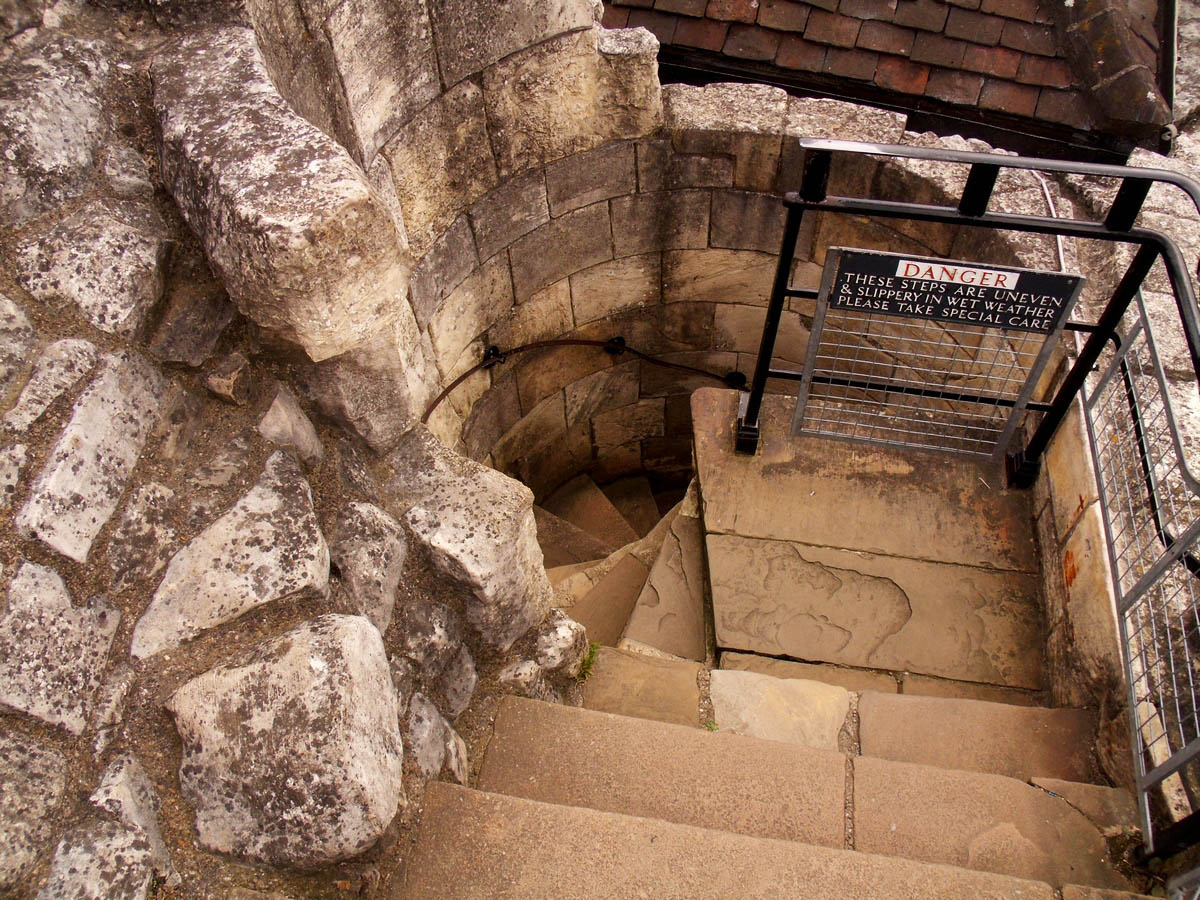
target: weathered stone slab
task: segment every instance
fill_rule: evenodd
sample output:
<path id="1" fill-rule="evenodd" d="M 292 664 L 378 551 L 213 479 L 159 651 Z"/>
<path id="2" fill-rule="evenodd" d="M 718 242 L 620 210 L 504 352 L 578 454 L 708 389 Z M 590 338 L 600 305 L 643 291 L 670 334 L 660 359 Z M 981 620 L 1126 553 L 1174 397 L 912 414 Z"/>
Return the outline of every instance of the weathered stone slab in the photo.
<path id="1" fill-rule="evenodd" d="M 133 755 L 123 755 L 114 760 L 105 771 L 100 783 L 89 799 L 89 803 L 115 817 L 130 829 L 141 834 L 150 846 L 149 864 L 161 879 L 168 879 L 174 874 L 170 856 L 158 824 L 159 802 L 150 779 L 139 761 Z"/>
<path id="2" fill-rule="evenodd" d="M 996 685 L 939 678 L 906 672 L 901 677 L 901 694 L 912 695 L 977 700 L 1020 706 L 1036 706 L 1041 705 L 1038 694 L 1023 690 Z M 1053 682 L 1052 678 L 1046 680 Z"/>
<path id="3" fill-rule="evenodd" d="M 1096 729 L 1095 713 L 1087 710 L 1030 708 L 990 702 L 865 692 L 859 702 L 860 734 L 863 755 L 946 768 L 999 774 L 1026 780 L 1034 776 L 1046 776 L 1076 782 L 1089 782 L 1091 773 L 1090 756 Z"/>
<path id="4" fill-rule="evenodd" d="M 9 584 L 7 609 L 0 621 L 0 703 L 55 725 L 60 725 L 76 736 L 82 733 L 87 724 L 94 695 L 102 681 L 111 644 L 120 621 L 120 613 L 102 597 L 93 598 L 85 607 L 75 607 L 61 577 L 54 570 L 26 561 Z"/>
<path id="5" fill-rule="evenodd" d="M 16 35 L 28 29 L 38 27 L 42 24 L 43 16 L 42 4 L 36 0 L 6 0 L 0 7 L 0 38 L 8 38 Z"/>
<path id="6" fill-rule="evenodd" d="M 579 207 L 637 191 L 637 181 L 634 143 L 621 142 L 574 155 L 547 165 L 545 177 L 547 196 L 551 214 L 555 216 Z"/>
<path id="7" fill-rule="evenodd" d="M 591 5 L 585 0 L 568 0 L 548 6 L 534 0 L 519 0 L 497 8 L 489 16 L 480 16 L 478 9 L 470 0 L 439 0 L 431 4 L 431 14 L 440 52 L 439 59 L 445 83 L 452 85 L 469 75 L 515 52 L 565 32 L 590 28 L 593 23 Z"/>
<path id="8" fill-rule="evenodd" d="M 0 794 L 0 890 L 14 891 L 22 878 L 30 872 L 52 836 L 54 824 L 52 816 L 62 799 L 66 785 L 65 762 L 59 754 L 32 739 L 16 733 L 0 733 L 0 782 L 7 786 Z"/>
<path id="9" fill-rule="evenodd" d="M 365 618 L 326 614 L 257 647 L 242 663 L 214 668 L 183 685 L 166 703 L 184 742 L 180 779 L 184 799 L 195 809 L 198 840 L 207 849 L 273 865 L 313 870 L 359 854 L 378 839 L 404 801 L 402 782 L 402 745 L 396 715 L 397 701 L 381 636 Z"/>
<path id="10" fill-rule="evenodd" d="M 697 518 L 679 515 L 673 521 L 660 553 L 652 568 L 623 633 L 623 638 L 646 644 L 672 655 L 700 661 L 706 658 L 704 603 L 704 586 L 705 570 L 702 526 Z"/>
<path id="11" fill-rule="evenodd" d="M 700 249 L 708 247 L 710 203 L 709 191 L 682 190 L 624 196 L 611 201 L 614 249 L 617 257 L 666 250 Z"/>
<path id="12" fill-rule="evenodd" d="M 316 361 L 347 352 L 396 319 L 398 306 L 404 305 L 411 265 L 404 238 L 363 172 L 337 143 L 291 110 L 274 89 L 251 31 L 239 28 L 207 28 L 188 33 L 159 50 L 152 65 L 153 100 L 160 127 L 163 178 L 239 309 L 266 330 L 299 345 Z"/>
<path id="13" fill-rule="evenodd" d="M 429 550 L 438 569 L 465 590 L 466 617 L 488 644 L 505 650 L 544 616 L 549 607 L 552 591 L 546 577 L 536 532 L 532 493 L 518 482 L 449 450 L 422 426 L 414 427 L 388 459 L 395 473 L 387 488 L 391 495 L 389 509 L 401 518 Z"/>
<path id="14" fill-rule="evenodd" d="M 4 294 L 0 292 L 0 396 L 6 395 L 17 383 L 27 364 L 27 358 L 36 341 L 36 333 L 27 316 L 21 308 Z"/>
<path id="15" fill-rule="evenodd" d="M 39 419 L 48 407 L 62 394 L 76 385 L 94 366 L 98 357 L 98 351 L 91 342 L 83 339 L 64 339 L 50 345 L 39 355 L 29 379 L 13 407 L 4 417 L 4 426 L 16 432 L 22 432 Z"/>
<path id="16" fill-rule="evenodd" d="M 1065 883 L 1082 883 L 1105 888 L 1127 889 L 1129 884 L 1110 867 L 1105 842 L 1099 831 L 1081 814 L 1064 801 L 1020 781 L 1002 776 L 946 770 L 861 756 L 854 762 L 855 843 L 858 850 L 1042 880 L 1058 887 Z"/>
<path id="17" fill-rule="evenodd" d="M 148 350 L 157 359 L 164 362 L 182 363 L 195 368 L 203 364 L 216 349 L 217 344 L 237 312 L 224 288 L 213 274 L 198 245 L 193 241 L 189 241 L 172 253 L 168 276 L 171 285 L 162 314 L 148 342 Z"/>
<path id="18" fill-rule="evenodd" d="M 114 590 L 119 591 L 138 581 L 150 578 L 159 572 L 169 559 L 178 534 L 171 520 L 172 507 L 175 502 L 175 492 L 158 482 L 148 482 L 136 488 L 113 532 L 107 555 Z"/>
<path id="19" fill-rule="evenodd" d="M 155 874 L 152 866 L 150 845 L 144 834 L 117 820 L 92 816 L 84 823 L 71 829 L 58 843 L 47 878 L 36 900 L 55 900 L 59 898 L 110 898 L 114 900 L 150 900 Z"/>
<path id="20" fill-rule="evenodd" d="M 662 517 L 648 479 L 643 476 L 634 476 L 605 484 L 601 489 L 621 514 L 642 538 L 658 524 Z M 617 402 L 614 407 L 624 406 L 629 404 Z"/>
<path id="21" fill-rule="evenodd" d="M 703 488 L 706 529 L 711 533 L 727 533 L 1019 572 L 1038 572 L 1026 495 L 1001 488 L 996 474 L 987 466 L 942 455 L 847 444 L 789 434 L 794 402 L 789 398 L 766 396 L 762 415 L 763 441 L 758 456 L 736 455 L 727 432 L 736 415 L 736 393 L 707 387 L 691 395 L 699 476 Z"/>
<path id="22" fill-rule="evenodd" d="M 295 460 L 282 450 L 271 456 L 255 485 L 230 509 L 174 555 L 153 598 L 134 628 L 131 653 L 138 660 L 176 646 L 208 629 L 233 620 L 255 608 L 280 599 L 323 595 L 328 591 L 329 553 L 313 508 L 312 493 Z"/>
<path id="23" fill-rule="evenodd" d="M 279 384 L 271 404 L 258 422 L 257 430 L 265 439 L 278 446 L 295 450 L 305 462 L 318 463 L 324 457 L 324 448 L 312 423 L 301 408 L 294 394 L 284 384 Z"/>
<path id="24" fill-rule="evenodd" d="M 443 372 L 450 373 L 453 365 L 471 343 L 512 310 L 513 304 L 512 278 L 505 257 L 497 255 L 467 276 L 442 302 L 430 319 L 429 328 L 435 354 Z"/>
<path id="25" fill-rule="evenodd" d="M 105 115 L 101 97 L 110 76 L 109 49 L 101 42 L 79 40 L 60 34 L 46 44 L 34 48 L 0 68 L 0 132 L 6 136 L 7 151 L 0 159 L 0 222 L 16 225 L 50 210 L 67 200 L 80 196 L 87 187 L 105 128 Z"/>
<path id="26" fill-rule="evenodd" d="M 514 242 L 509 251 L 513 267 L 515 299 L 519 303 L 538 291 L 576 272 L 609 259 L 613 256 L 608 204 L 600 203 L 578 209 L 550 221 Z"/>
<path id="27" fill-rule="evenodd" d="M 407 553 L 407 543 L 400 523 L 379 507 L 363 502 L 353 502 L 346 505 L 339 514 L 329 545 L 331 561 L 339 570 L 342 587 L 341 597 L 351 613 L 366 616 L 383 635 L 391 623 L 396 592 Z"/>
<path id="28" fill-rule="evenodd" d="M 0 511 L 6 512 L 10 508 L 19 483 L 21 472 L 27 459 L 28 449 L 25 444 L 13 444 L 0 451 Z"/>
<path id="29" fill-rule="evenodd" d="M 70 420 L 32 486 L 30 496 L 16 518 L 16 526 L 26 537 L 36 537 L 53 549 L 78 562 L 84 562 L 98 533 L 115 511 L 126 482 L 152 430 L 157 423 L 166 382 L 158 371 L 136 355 L 104 356 L 99 374 L 75 403 Z"/>
<path id="30" fill-rule="evenodd" d="M 1028 575 L 728 535 L 710 534 L 707 542 L 718 647 L 861 667 L 919 672 L 951 678 L 1039 689 L 1042 685 L 1041 614 L 1036 604 L 1037 578 Z"/>
<path id="31" fill-rule="evenodd" d="M 897 679 L 890 674 L 830 665 L 817 665 L 733 652 L 723 652 L 720 659 L 720 668 L 726 670 L 741 670 L 755 672 L 779 678 L 795 678 L 821 682 L 842 687 L 849 691 L 861 692 L 869 690 L 896 693 L 898 689 Z"/>
<path id="32" fill-rule="evenodd" d="M 838 747 L 838 737 L 849 711 L 849 694 L 844 688 L 804 679 L 783 679 L 750 671 L 714 670 L 711 674 L 710 694 L 715 722 L 722 731 L 836 751 Z"/>
<path id="33" fill-rule="evenodd" d="M 39 300 L 51 306 L 73 304 L 92 325 L 105 332 L 130 337 L 139 329 L 163 294 L 163 266 L 168 245 L 164 230 L 150 215 L 119 211 L 99 201 L 80 209 L 45 233 L 35 234 L 18 245 L 15 255 L 15 275 L 23 287 Z"/>
<path id="34" fill-rule="evenodd" d="M 609 647 L 601 647 L 598 651 L 592 674 L 583 684 L 583 703 L 587 709 L 699 728 L 700 694 L 697 679 L 702 667 L 696 663 L 657 658 Z"/>
<path id="35" fill-rule="evenodd" d="M 572 309 L 570 285 L 568 280 L 562 280 L 543 290 L 536 292 L 519 305 L 513 307 L 510 314 L 500 319 L 488 330 L 486 341 L 502 348 L 513 347 L 542 340 L 556 339 L 571 331 L 575 324 Z"/>

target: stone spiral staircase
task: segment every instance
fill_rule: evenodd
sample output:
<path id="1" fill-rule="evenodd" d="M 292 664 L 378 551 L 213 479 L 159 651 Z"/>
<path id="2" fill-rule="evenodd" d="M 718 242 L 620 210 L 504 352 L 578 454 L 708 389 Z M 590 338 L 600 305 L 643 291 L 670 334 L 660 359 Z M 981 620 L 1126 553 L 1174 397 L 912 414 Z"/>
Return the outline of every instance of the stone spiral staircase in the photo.
<path id="1" fill-rule="evenodd" d="M 501 703 L 479 775 L 472 787 L 431 783 L 399 898 L 810 898 L 1061 898 L 1065 900 L 1118 900 L 1150 885 L 1115 857 L 1138 822 L 1130 792 L 1102 784 L 1094 763 L 1095 713 L 1051 707 L 1022 673 L 987 681 L 976 675 L 983 638 L 957 674 L 932 663 L 933 674 L 789 654 L 740 653 L 729 620 L 728 574 L 714 549 L 723 491 L 740 480 L 732 466 L 756 467 L 784 507 L 788 490 L 817 505 L 794 466 L 783 479 L 765 470 L 781 464 L 777 445 L 753 460 L 713 458 L 727 396 L 693 395 L 698 477 L 682 500 L 651 493 L 645 478 L 629 478 L 601 488 L 579 476 L 545 499 L 537 513 L 541 542 L 560 601 L 601 646 L 582 690 L 583 708 L 511 696 Z M 875 477 L 856 471 L 856 488 L 871 498 L 844 512 L 867 510 L 894 488 L 904 455 L 876 452 Z M 819 581 L 791 585 L 800 602 L 847 602 L 845 576 L 824 596 Z M 768 632 L 819 639 L 766 606 L 759 611 Z M 963 501 L 953 472 L 927 488 L 947 510 Z M 942 598 L 943 612 L 959 602 L 962 627 L 983 607 L 977 599 Z M 908 587 L 912 628 L 926 600 Z M 930 590 L 954 596 L 956 582 L 944 576 Z M 1040 678 L 1040 646 L 1008 649 L 1032 656 Z M 934 647 L 927 659 L 964 657 Z M 1024 498 L 1014 493 L 1006 499 L 1019 516 Z M 839 613 L 832 608 L 814 618 L 836 623 Z M 978 508 L 980 528 L 995 527 Z"/>

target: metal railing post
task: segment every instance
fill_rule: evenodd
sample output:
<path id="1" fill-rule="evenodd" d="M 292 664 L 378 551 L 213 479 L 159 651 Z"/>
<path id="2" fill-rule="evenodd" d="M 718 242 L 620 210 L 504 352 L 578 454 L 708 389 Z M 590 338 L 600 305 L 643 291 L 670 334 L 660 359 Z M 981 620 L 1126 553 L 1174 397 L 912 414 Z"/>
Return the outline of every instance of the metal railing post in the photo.
<path id="1" fill-rule="evenodd" d="M 760 434 L 759 418 L 783 307 L 787 301 L 791 268 L 805 211 L 802 207 L 788 206 L 778 264 L 766 313 L 763 331 L 749 394 L 743 395 L 738 417 L 735 444 L 736 452 L 752 454 L 757 450 Z M 806 201 L 821 202 L 827 196 L 828 182 L 833 153 L 827 151 L 812 151 L 805 161 L 800 197 Z"/>
<path id="2" fill-rule="evenodd" d="M 1068 413 L 1073 402 L 1099 359 L 1110 334 L 1115 333 L 1119 323 L 1160 254 L 1160 248 L 1151 244 L 1142 244 L 1122 277 L 1084 347 L 1057 393 L 1049 411 L 1045 413 L 1029 443 L 1022 451 L 1008 455 L 1007 466 L 1010 486 L 1019 488 L 1030 487 L 1038 476 L 1042 457 L 1057 429 Z"/>

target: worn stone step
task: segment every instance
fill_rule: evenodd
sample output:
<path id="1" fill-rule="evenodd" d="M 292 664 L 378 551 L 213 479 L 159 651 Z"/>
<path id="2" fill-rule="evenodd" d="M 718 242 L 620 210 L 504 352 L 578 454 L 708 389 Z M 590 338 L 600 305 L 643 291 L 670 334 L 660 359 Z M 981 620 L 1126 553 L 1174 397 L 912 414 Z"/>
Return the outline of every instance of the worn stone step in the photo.
<path id="1" fill-rule="evenodd" d="M 702 527 L 698 518 L 680 513 L 674 519 L 630 617 L 624 633 L 625 639 L 652 647 L 674 656 L 701 661 L 706 660 L 705 597 L 705 568 Z"/>
<path id="2" fill-rule="evenodd" d="M 642 538 L 653 529 L 662 516 L 648 480 L 643 476 L 630 476 L 601 486 L 601 490 L 638 534 Z"/>
<path id="3" fill-rule="evenodd" d="M 817 681 L 842 687 L 850 691 L 860 692 L 869 690 L 894 693 L 898 691 L 898 680 L 891 673 L 831 665 L 813 664 L 777 659 L 754 654 L 726 651 L 721 654 L 719 668 L 723 670 L 734 670 L 749 671 L 780 678 L 791 678 Z"/>
<path id="4" fill-rule="evenodd" d="M 863 756 L 1012 776 L 1024 780 L 1037 776 L 1056 778 L 1072 782 L 1092 781 L 1091 751 L 1096 733 L 1096 714 L 1087 710 L 1026 707 L 983 701 L 864 692 L 859 700 L 859 735 Z"/>
<path id="5" fill-rule="evenodd" d="M 618 548 L 539 506 L 535 506 L 534 511 L 538 542 L 543 552 L 544 564 L 547 569 L 602 559 Z"/>
<path id="6" fill-rule="evenodd" d="M 553 587 L 557 587 L 563 582 L 599 563 L 601 560 L 597 559 L 584 562 L 566 564 L 554 567 L 547 567 L 547 577 Z"/>
<path id="7" fill-rule="evenodd" d="M 840 753 L 722 733 L 715 734 L 678 726 L 516 698 L 506 698 L 501 704 L 478 781 L 479 789 L 545 802 L 584 807 L 764 837 L 779 838 L 842 848 L 845 829 L 845 759 Z"/>
<path id="8" fill-rule="evenodd" d="M 913 900 L 1053 900 L 1055 894 L 1048 884 L 795 842 L 767 839 L 589 809 L 543 803 L 435 782 L 426 791 L 422 820 L 403 883 L 393 895 L 396 900 L 594 900 L 638 898 L 661 900 L 725 900 L 747 896 L 761 900 Z"/>
<path id="9" fill-rule="evenodd" d="M 650 570 L 634 555 L 626 555 L 581 598 L 569 607 L 570 616 L 585 626 L 588 633 L 588 640 L 607 646 L 615 646 L 619 640 L 645 584 Z"/>
<path id="10" fill-rule="evenodd" d="M 1038 603 L 1039 579 L 1032 574 L 958 565 L 738 535 L 709 533 L 706 540 L 717 645 L 722 648 L 865 668 L 909 672 L 1039 690 L 1043 681 L 1041 611 Z M 846 515 L 852 514 L 852 502 L 846 499 Z"/>
<path id="11" fill-rule="evenodd" d="M 969 459 L 791 435 L 794 398 L 767 394 L 761 414 L 762 446 L 756 455 L 735 454 L 730 430 L 736 415 L 738 395 L 733 391 L 704 387 L 691 395 L 697 470 L 704 500 L 704 518 L 707 531 L 968 566 L 1032 573 L 1038 572 L 1028 492 L 1004 489 L 993 467 Z"/>
<path id="12" fill-rule="evenodd" d="M 639 535 L 612 503 L 588 476 L 580 475 L 565 483 L 543 500 L 541 505 L 547 510 L 595 536 L 615 549 L 639 539 Z"/>
<path id="13" fill-rule="evenodd" d="M 602 647 L 598 650 L 591 676 L 584 682 L 582 691 L 584 706 L 593 710 L 699 728 L 700 696 L 698 677 L 702 668 L 698 663 L 649 656 L 628 650 Z"/>
<path id="14" fill-rule="evenodd" d="M 1063 798 L 1010 777 L 863 757 L 854 759 L 853 780 L 855 848 L 861 850 L 1045 881 L 1058 888 L 1065 884 L 1080 884 L 1127 891 L 1131 886 L 1111 867 L 1106 844 L 1099 828 Z M 937 725 L 926 721 L 925 726 L 936 733 Z"/>

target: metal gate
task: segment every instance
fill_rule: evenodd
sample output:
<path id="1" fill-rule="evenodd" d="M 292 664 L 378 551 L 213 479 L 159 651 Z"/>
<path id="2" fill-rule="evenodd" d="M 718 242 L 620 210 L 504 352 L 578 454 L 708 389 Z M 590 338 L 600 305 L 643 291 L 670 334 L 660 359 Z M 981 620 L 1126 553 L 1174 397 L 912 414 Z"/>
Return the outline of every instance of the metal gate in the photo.
<path id="1" fill-rule="evenodd" d="M 1000 463 L 1079 294 L 1083 280 L 1074 276 L 991 265 L 979 267 L 901 254 L 835 248 L 829 250 L 816 306 L 792 430 L 831 438 L 988 457 Z M 1003 300 L 1006 295 L 1046 298 L 1041 305 Z M 975 285 L 980 280 L 1012 282 L 1012 289 Z M 972 285 L 937 279 L 938 274 L 971 280 Z M 930 278 L 902 278 L 904 271 L 929 274 Z M 1021 289 L 1035 284 L 1044 295 Z"/>

